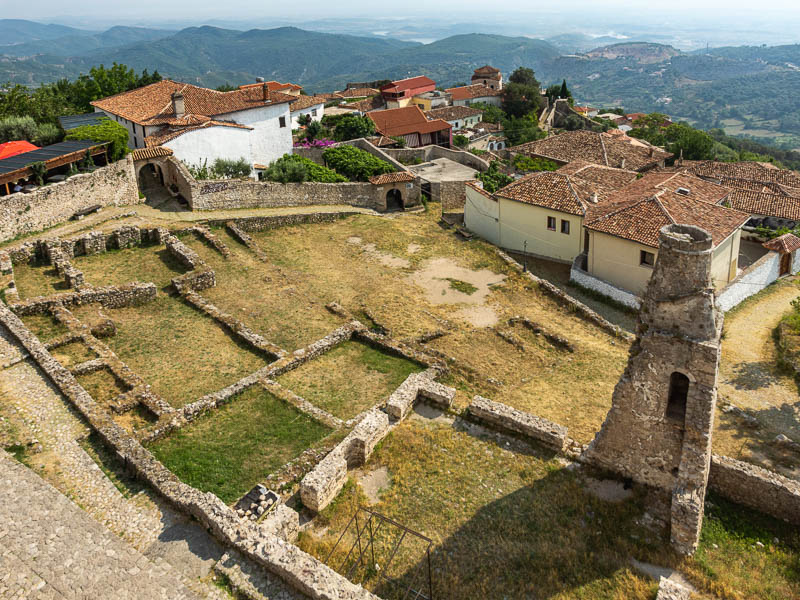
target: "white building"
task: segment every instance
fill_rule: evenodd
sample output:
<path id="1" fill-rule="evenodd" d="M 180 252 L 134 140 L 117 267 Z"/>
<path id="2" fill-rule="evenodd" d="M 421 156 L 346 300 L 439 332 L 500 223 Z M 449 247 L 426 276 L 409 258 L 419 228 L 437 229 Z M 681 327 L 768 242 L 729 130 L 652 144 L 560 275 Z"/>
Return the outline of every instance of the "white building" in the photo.
<path id="1" fill-rule="evenodd" d="M 325 108 L 326 98 L 319 96 L 309 96 L 301 95 L 291 103 L 290 108 L 291 115 L 292 129 L 297 129 L 300 125 L 298 121 L 299 117 L 305 115 L 309 115 L 313 121 L 320 121 L 325 113 Z"/>
<path id="2" fill-rule="evenodd" d="M 425 111 L 425 115 L 430 119 L 441 119 L 446 121 L 452 126 L 454 131 L 469 128 L 478 124 L 481 120 L 483 114 L 481 110 L 476 109 L 464 106 L 451 106 L 447 107 L 437 108 Z"/>
<path id="3" fill-rule="evenodd" d="M 481 84 L 471 85 L 447 89 L 446 92 L 451 94 L 453 106 L 469 106 L 475 103 L 483 103 L 498 106 L 502 105 L 502 98 L 503 92 L 499 89 L 493 89 Z"/>
<path id="4" fill-rule="evenodd" d="M 96 112 L 101 112 L 125 126 L 129 133 L 129 147 L 134 148 L 162 146 L 171 148 L 177 158 L 188 164 L 200 164 L 207 160 L 209 165 L 219 158 L 236 160 L 243 158 L 251 165 L 257 164 L 266 165 L 292 150 L 292 117 L 289 104 L 298 100 L 299 96 L 270 90 L 267 83 L 252 84 L 231 92 L 222 92 L 169 80 L 164 80 L 150 85 L 92 102 Z"/>

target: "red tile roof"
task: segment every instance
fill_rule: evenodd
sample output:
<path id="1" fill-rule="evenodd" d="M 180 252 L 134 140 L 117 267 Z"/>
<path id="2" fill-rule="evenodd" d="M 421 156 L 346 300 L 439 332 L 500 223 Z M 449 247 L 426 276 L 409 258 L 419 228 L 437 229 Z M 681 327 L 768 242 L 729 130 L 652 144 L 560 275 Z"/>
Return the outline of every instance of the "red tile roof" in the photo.
<path id="1" fill-rule="evenodd" d="M 415 177 L 413 174 L 407 171 L 397 171 L 399 172 L 394 172 L 377 175 L 369 178 L 369 182 L 375 185 L 380 185 L 392 183 L 396 183 L 414 181 Z"/>
<path id="2" fill-rule="evenodd" d="M 451 129 L 451 125 L 445 121 L 439 119 L 430 121 L 425 116 L 421 109 L 416 104 L 402 108 L 374 111 L 366 114 L 375 123 L 377 131 L 386 137 L 400 136 L 413 133 L 429 133 Z"/>
<path id="3" fill-rule="evenodd" d="M 749 214 L 717 205 L 728 195 L 729 190 L 720 186 L 711 185 L 685 173 L 651 173 L 611 195 L 605 203 L 591 207 L 586 216 L 586 227 L 591 230 L 605 233 L 657 248 L 660 228 L 668 224 L 688 224 L 700 226 L 711 234 L 714 245 L 719 244 L 748 221 Z M 678 193 L 679 188 L 689 189 L 689 194 Z"/>
<path id="4" fill-rule="evenodd" d="M 334 92 L 331 96 L 341 98 L 353 98 L 374 96 L 380 94 L 380 90 L 367 87 L 362 87 L 360 88 L 351 88 L 338 92 Z"/>
<path id="5" fill-rule="evenodd" d="M 435 86 L 435 81 L 425 76 L 417 76 L 409 78 L 394 81 L 381 87 L 379 91 L 383 92 L 396 93 L 421 87 L 431 86 Z"/>
<path id="6" fill-rule="evenodd" d="M 562 173 L 552 172 L 536 172 L 521 178 L 496 192 L 495 196 L 546 208 L 573 215 L 585 215 L 588 208 L 593 202 L 594 190 L 580 179 L 574 178 Z"/>
<path id="7" fill-rule="evenodd" d="M 291 83 L 282 83 L 272 80 L 273 81 L 259 82 L 239 86 L 239 89 L 256 88 L 260 86 L 266 85 L 269 91 L 279 91 L 288 89 L 297 92 L 302 90 L 302 86 Z"/>
<path id="8" fill-rule="evenodd" d="M 228 92 L 222 92 L 166 79 L 156 83 L 91 102 L 95 107 L 141 125 L 169 124 L 176 116 L 173 110 L 172 95 L 180 92 L 184 98 L 185 114 L 212 117 L 254 108 L 282 103 L 289 103 L 297 100 L 297 96 L 272 92 L 263 84 L 251 86 Z"/>
<path id="9" fill-rule="evenodd" d="M 569 175 L 580 179 L 590 185 L 597 193 L 600 200 L 605 200 L 614 192 L 633 182 L 637 178 L 637 173 L 633 171 L 597 165 L 583 161 L 574 161 L 559 168 L 557 172 Z"/>
<path id="10" fill-rule="evenodd" d="M 157 131 L 152 135 L 145 138 L 146 147 L 150 147 L 159 146 L 176 138 L 186 133 L 202 129 L 214 127 L 227 127 L 248 130 L 252 130 L 252 128 L 244 125 L 226 121 L 210 120 L 202 124 L 177 128 L 165 127 Z"/>
<path id="11" fill-rule="evenodd" d="M 674 155 L 654 147 L 646 147 L 626 142 L 606 134 L 583 130 L 565 132 L 508 149 L 513 152 L 546 158 L 563 163 L 580 160 L 607 166 L 631 169 L 641 171 L 651 168 Z"/>
<path id="12" fill-rule="evenodd" d="M 754 215 L 768 216 L 793 220 L 800 220 L 800 198 L 777 194 L 737 189 L 733 189 L 727 200 L 732 208 Z"/>
<path id="13" fill-rule="evenodd" d="M 164 157 L 173 155 L 173 150 L 169 148 L 161 146 L 157 146 L 153 147 L 142 148 L 131 151 L 130 155 L 134 161 L 143 160 L 160 157 Z"/>
<path id="14" fill-rule="evenodd" d="M 504 93 L 500 90 L 492 89 L 482 84 L 475 84 L 466 86 L 451 88 L 446 89 L 446 92 L 451 94 L 453 101 L 469 100 L 484 97 L 499 96 Z"/>
<path id="15" fill-rule="evenodd" d="M 687 168 L 694 174 L 703 177 L 715 179 L 726 177 L 761 182 L 775 183 L 794 188 L 800 188 L 800 174 L 790 170 L 777 168 L 773 165 L 767 163 L 753 162 L 737 162 L 703 161 L 691 165 Z"/>
<path id="16" fill-rule="evenodd" d="M 784 254 L 793 252 L 800 249 L 800 238 L 799 238 L 791 233 L 787 233 L 762 244 L 765 248 Z"/>
<path id="17" fill-rule="evenodd" d="M 425 114 L 429 119 L 442 119 L 446 121 L 452 121 L 482 115 L 482 111 L 477 109 L 472 108 L 465 106 L 446 106 L 444 107 L 436 108 L 426 111 Z"/>
<path id="18" fill-rule="evenodd" d="M 489 65 L 485 65 L 474 70 L 474 74 L 479 75 L 486 75 L 501 74 L 500 70 L 496 68 Z"/>
<path id="19" fill-rule="evenodd" d="M 482 184 L 475 180 L 471 181 L 467 181 L 466 185 L 478 192 L 482 195 L 491 200 L 497 203 L 497 198 L 488 192 L 484 188 L 483 190 Z"/>
<path id="20" fill-rule="evenodd" d="M 294 101 L 290 103 L 290 111 L 293 112 L 319 105 L 324 105 L 327 100 L 321 96 L 315 96 L 299 95 Z"/>
<path id="21" fill-rule="evenodd" d="M 384 109 L 385 103 L 381 96 L 373 96 L 360 101 L 349 103 L 341 106 L 340 108 L 347 110 L 347 109 L 364 113 L 375 110 Z"/>

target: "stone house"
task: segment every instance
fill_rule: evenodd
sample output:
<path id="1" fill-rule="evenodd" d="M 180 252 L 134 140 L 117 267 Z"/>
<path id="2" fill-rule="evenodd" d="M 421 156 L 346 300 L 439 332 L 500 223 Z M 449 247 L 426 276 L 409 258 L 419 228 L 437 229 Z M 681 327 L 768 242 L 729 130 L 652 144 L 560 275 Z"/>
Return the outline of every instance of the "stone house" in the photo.
<path id="1" fill-rule="evenodd" d="M 425 115 L 431 120 L 440 119 L 446 121 L 452 126 L 454 130 L 466 129 L 474 126 L 481 122 L 482 116 L 482 111 L 465 106 L 446 106 L 425 111 Z"/>
<path id="2" fill-rule="evenodd" d="M 610 284 L 626 293 L 641 297 L 651 276 L 658 253 L 659 230 L 666 225 L 677 224 L 698 226 L 709 232 L 712 240 L 711 278 L 715 289 L 720 290 L 737 277 L 742 226 L 750 219 L 748 214 L 722 206 L 730 193 L 729 189 L 682 172 L 676 173 L 653 172 L 609 196 L 606 201 L 590 209 L 585 222 L 587 243 L 584 252 L 575 261 L 572 278 L 586 287 L 596 287 L 592 279 Z"/>
<path id="3" fill-rule="evenodd" d="M 493 89 L 482 84 L 475 84 L 473 85 L 451 88 L 446 90 L 452 97 L 452 102 L 454 106 L 469 106 L 475 103 L 483 103 L 498 106 L 502 105 L 502 91 L 499 89 Z"/>
<path id="4" fill-rule="evenodd" d="M 150 85 L 92 102 L 96 112 L 101 112 L 125 126 L 129 133 L 129 145 L 132 149 L 164 145 L 171 149 L 177 158 L 189 164 L 199 164 L 206 160 L 211 164 L 216 158 L 233 159 L 243 158 L 250 164 L 268 164 L 292 149 L 290 104 L 298 100 L 299 94 L 289 94 L 270 90 L 269 83 L 251 84 L 230 92 L 222 92 L 170 80 L 163 80 Z"/>
<path id="5" fill-rule="evenodd" d="M 497 246 L 563 263 L 570 263 L 586 249 L 586 237 L 583 230 L 584 220 L 591 207 L 605 200 L 611 194 L 637 178 L 635 172 L 589 164 L 584 162 L 577 162 L 554 172 L 537 172 L 523 177 L 492 194 L 488 194 L 474 183 L 467 185 L 464 221 L 468 229 Z"/>
<path id="6" fill-rule="evenodd" d="M 500 70 L 488 65 L 486 65 L 475 70 L 471 78 L 472 85 L 479 84 L 494 90 L 501 90 L 503 87 L 503 78 Z"/>

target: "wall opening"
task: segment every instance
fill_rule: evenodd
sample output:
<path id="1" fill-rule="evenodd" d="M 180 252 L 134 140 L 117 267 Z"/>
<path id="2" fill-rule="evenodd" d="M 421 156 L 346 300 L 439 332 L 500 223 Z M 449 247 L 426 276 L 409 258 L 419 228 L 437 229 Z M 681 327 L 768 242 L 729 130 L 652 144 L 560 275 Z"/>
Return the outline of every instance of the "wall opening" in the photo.
<path id="1" fill-rule="evenodd" d="M 666 415 L 669 420 L 683 425 L 685 421 L 687 400 L 690 382 L 688 377 L 682 373 L 674 371 L 670 377 L 670 381 Z"/>
<path id="2" fill-rule="evenodd" d="M 403 209 L 402 195 L 399 189 L 393 188 L 388 191 L 386 197 L 386 211 L 399 210 Z"/>

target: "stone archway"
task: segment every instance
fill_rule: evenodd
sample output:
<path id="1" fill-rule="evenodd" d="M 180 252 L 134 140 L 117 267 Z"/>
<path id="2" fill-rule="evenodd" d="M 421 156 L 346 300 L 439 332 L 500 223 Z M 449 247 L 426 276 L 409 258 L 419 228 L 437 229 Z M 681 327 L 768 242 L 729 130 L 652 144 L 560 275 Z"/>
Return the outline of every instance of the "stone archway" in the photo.
<path id="1" fill-rule="evenodd" d="M 146 189 L 164 185 L 164 179 L 163 172 L 160 165 L 152 163 L 146 163 L 138 170 L 137 179 L 140 189 L 144 192 Z"/>
<path id="2" fill-rule="evenodd" d="M 395 188 L 393 188 L 387 191 L 386 198 L 386 211 L 392 211 L 403 210 L 404 207 L 403 204 L 402 194 L 400 190 Z"/>

